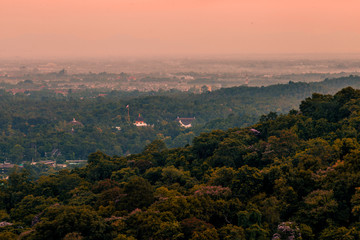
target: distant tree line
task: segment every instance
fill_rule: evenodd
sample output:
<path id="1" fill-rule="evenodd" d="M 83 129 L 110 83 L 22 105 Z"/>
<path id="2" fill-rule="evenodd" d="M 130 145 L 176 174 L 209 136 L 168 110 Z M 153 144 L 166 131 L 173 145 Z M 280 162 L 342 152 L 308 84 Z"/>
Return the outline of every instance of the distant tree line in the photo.
<path id="1" fill-rule="evenodd" d="M 269 112 L 286 113 L 292 109 L 296 109 L 301 100 L 310 96 L 314 92 L 330 94 L 343 87 L 350 85 L 356 87 L 360 85 L 360 77 L 356 76 L 334 79 L 327 79 L 322 82 L 308 83 L 303 82 L 273 85 L 268 87 L 239 87 L 227 88 L 201 94 L 195 94 L 177 91 L 140 93 L 136 91 L 127 93 L 114 90 L 103 97 L 89 97 L 100 94 L 94 90 L 86 90 L 76 93 L 71 93 L 66 97 L 57 95 L 46 90 L 27 94 L 20 94 L 12 95 L 4 90 L 0 90 L 0 161 L 9 161 L 15 163 L 43 159 L 54 159 L 61 162 L 67 159 L 85 159 L 89 153 L 100 150 L 112 155 L 124 156 L 131 153 L 138 153 L 148 144 L 156 139 L 163 140 L 168 147 L 178 147 L 190 144 L 196 135 L 216 129 L 224 130 L 233 127 L 243 127 L 256 123 L 260 116 Z M 182 129 L 174 120 L 178 117 L 196 117 L 191 129 Z M 136 128 L 132 123 L 140 112 L 147 123 L 155 126 L 152 128 Z M 82 127 L 70 125 L 73 118 L 82 123 Z M 127 104 L 130 108 L 130 123 L 127 116 Z M 329 114 L 333 114 L 333 110 L 328 110 Z M 121 127 L 120 131 L 114 127 Z"/>

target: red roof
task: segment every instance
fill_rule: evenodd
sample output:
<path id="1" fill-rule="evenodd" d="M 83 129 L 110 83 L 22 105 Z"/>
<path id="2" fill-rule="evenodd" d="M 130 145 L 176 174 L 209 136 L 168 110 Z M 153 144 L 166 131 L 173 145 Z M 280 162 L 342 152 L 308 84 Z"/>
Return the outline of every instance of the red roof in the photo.
<path id="1" fill-rule="evenodd" d="M 137 116 L 136 122 L 144 122 L 144 118 L 140 116 L 142 115 L 139 113 L 138 118 Z"/>

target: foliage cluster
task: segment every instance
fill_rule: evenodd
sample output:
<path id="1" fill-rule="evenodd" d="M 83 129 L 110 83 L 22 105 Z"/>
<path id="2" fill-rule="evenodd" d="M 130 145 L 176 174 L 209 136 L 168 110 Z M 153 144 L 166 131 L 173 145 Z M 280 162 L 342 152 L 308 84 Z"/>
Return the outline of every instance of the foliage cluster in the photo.
<path id="1" fill-rule="evenodd" d="M 314 92 L 327 93 L 334 93 L 345 86 L 351 86 L 360 87 L 360 76 L 349 76 L 315 83 L 293 82 L 265 87 L 239 87 L 227 88 L 201 94 L 195 94 L 177 91 L 141 93 L 136 91 L 129 93 L 114 91 L 103 97 L 89 97 L 94 95 L 89 89 L 80 93 L 69 92 L 67 97 L 55 95 L 47 90 L 22 94 L 12 95 L 0 89 L 0 161 L 8 161 L 19 164 L 24 160 L 29 162 L 33 160 L 48 159 L 55 160 L 59 162 L 70 159 L 85 159 L 92 152 L 99 150 L 112 155 L 125 156 L 131 153 L 139 153 L 148 144 L 156 139 L 162 140 L 170 147 L 180 147 L 191 143 L 193 138 L 201 133 L 217 129 L 225 130 L 229 128 L 248 126 L 255 123 L 261 115 L 270 112 L 286 113 L 292 109 L 296 109 L 301 100 L 310 96 Z M 183 117 L 197 117 L 191 129 L 182 129 L 175 120 L 178 116 Z M 132 123 L 140 112 L 147 122 L 155 127 L 137 128 Z M 69 122 L 74 118 L 84 126 L 73 125 Z M 130 124 L 127 117 L 126 105 L 130 105 Z M 325 111 L 332 111 L 332 106 L 321 105 Z M 329 116 L 333 122 L 337 116 Z M 318 99 L 319 102 L 327 100 Z"/>
<path id="2" fill-rule="evenodd" d="M 140 153 L 123 157 L 107 155 L 99 151 L 90 154 L 88 158 L 89 164 L 83 168 L 62 171 L 35 179 L 26 169 L 15 171 L 0 186 L 0 204 L 2 220 L 13 224 L 0 228 L 0 238 L 14 239 L 19 236 L 23 239 L 211 239 L 343 239 L 360 240 L 360 134 L 360 91 L 349 87 L 333 95 L 315 94 L 301 102 L 300 111 L 291 111 L 286 115 L 267 114 L 261 117 L 261 121 L 249 128 L 235 128 L 204 133 L 194 138 L 192 145 L 179 148 L 168 149 L 162 140 L 155 140 Z M 255 129 L 260 133 L 256 134 L 250 129 Z"/>

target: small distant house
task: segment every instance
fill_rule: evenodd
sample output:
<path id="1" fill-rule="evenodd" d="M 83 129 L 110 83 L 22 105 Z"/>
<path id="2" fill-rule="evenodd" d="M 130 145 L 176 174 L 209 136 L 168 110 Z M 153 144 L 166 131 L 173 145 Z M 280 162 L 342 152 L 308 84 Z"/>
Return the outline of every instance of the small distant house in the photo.
<path id="1" fill-rule="evenodd" d="M 32 161 L 31 165 L 42 164 L 52 167 L 56 167 L 56 161 L 48 160 L 43 160 L 45 161 L 33 162 Z"/>
<path id="2" fill-rule="evenodd" d="M 6 91 L 9 92 L 10 92 L 14 95 L 18 93 L 24 93 L 28 90 L 26 89 L 10 89 Z"/>
<path id="3" fill-rule="evenodd" d="M 142 118 L 140 112 L 139 115 L 134 123 L 135 126 L 139 127 L 148 126 L 148 124 L 144 122 L 143 116 Z"/>
<path id="4" fill-rule="evenodd" d="M 83 126 L 83 124 L 75 119 L 74 117 L 73 120 L 70 122 L 68 123 L 74 126 Z"/>
<path id="5" fill-rule="evenodd" d="M 10 169 L 16 166 L 14 165 L 16 164 L 13 164 L 5 162 L 2 164 L 0 164 L 0 168 L 4 170 L 5 169 Z"/>
<path id="6" fill-rule="evenodd" d="M 87 160 L 66 160 L 66 165 L 73 167 L 81 167 L 86 165 L 87 164 Z"/>
<path id="7" fill-rule="evenodd" d="M 67 96 L 68 95 L 68 91 L 62 90 L 54 90 L 54 93 L 60 95 Z"/>
<path id="8" fill-rule="evenodd" d="M 17 166 L 17 167 L 22 168 L 23 168 L 23 167 L 22 163 L 21 165 L 17 165 L 5 162 L 1 164 L 0 165 L 0 173 L 5 174 L 3 173 L 7 173 L 12 169 Z"/>
<path id="9" fill-rule="evenodd" d="M 176 121 L 179 122 L 180 126 L 185 128 L 189 128 L 192 127 L 192 123 L 195 119 L 195 117 L 191 118 L 183 118 L 177 117 Z"/>

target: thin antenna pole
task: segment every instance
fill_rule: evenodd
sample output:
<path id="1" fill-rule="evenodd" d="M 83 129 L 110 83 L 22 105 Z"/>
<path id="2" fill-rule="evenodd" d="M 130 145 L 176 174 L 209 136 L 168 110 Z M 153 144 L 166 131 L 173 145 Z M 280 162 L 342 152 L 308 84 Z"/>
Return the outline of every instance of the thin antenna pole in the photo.
<path id="1" fill-rule="evenodd" d="M 128 104 L 127 106 L 128 114 L 127 119 L 130 124 L 130 119 L 129 108 L 130 108 Z"/>

